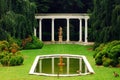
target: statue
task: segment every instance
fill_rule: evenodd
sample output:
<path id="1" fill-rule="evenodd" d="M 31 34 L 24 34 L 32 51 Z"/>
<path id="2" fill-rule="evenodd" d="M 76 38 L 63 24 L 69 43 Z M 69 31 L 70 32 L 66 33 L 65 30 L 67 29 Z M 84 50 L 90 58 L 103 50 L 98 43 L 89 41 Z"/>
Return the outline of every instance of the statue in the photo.
<path id="1" fill-rule="evenodd" d="M 62 27 L 59 27 L 58 32 L 59 30 L 58 34 L 59 42 L 62 42 Z"/>

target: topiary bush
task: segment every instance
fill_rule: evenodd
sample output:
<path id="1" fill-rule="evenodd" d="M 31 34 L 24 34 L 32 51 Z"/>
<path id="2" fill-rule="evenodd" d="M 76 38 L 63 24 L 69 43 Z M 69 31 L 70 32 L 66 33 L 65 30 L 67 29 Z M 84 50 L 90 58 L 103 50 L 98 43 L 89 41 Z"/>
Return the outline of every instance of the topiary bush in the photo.
<path id="1" fill-rule="evenodd" d="M 120 54 L 120 41 L 116 41 L 118 40 L 114 41 L 113 41 L 106 44 L 102 44 L 98 47 L 95 49 L 95 54 L 93 56 L 95 59 L 95 63 L 98 65 L 102 65 L 106 67 L 109 66 L 113 66 L 114 67 L 118 65 L 119 64 L 120 64 L 119 60 Z"/>

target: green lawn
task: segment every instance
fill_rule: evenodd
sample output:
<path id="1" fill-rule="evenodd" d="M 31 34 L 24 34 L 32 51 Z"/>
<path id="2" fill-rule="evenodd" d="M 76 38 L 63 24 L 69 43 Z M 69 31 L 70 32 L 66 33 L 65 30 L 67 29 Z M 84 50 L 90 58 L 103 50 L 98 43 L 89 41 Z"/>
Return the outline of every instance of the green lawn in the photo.
<path id="1" fill-rule="evenodd" d="M 52 44 L 50 45 L 43 45 L 45 46 L 41 49 L 35 50 L 26 50 L 22 51 L 22 53 L 24 56 L 25 60 L 23 65 L 22 66 L 8 67 L 4 67 L 0 65 L 0 80 L 69 80 L 67 79 L 72 80 L 120 80 L 120 77 L 115 78 L 113 75 L 113 71 L 115 71 L 119 73 L 120 75 L 120 68 L 111 68 L 100 66 L 96 66 L 94 60 L 92 56 L 94 53 L 94 52 L 90 50 L 91 46 L 82 46 L 74 44 Z M 95 72 L 95 74 L 83 76 L 71 77 L 59 77 L 61 78 L 54 77 L 40 76 L 34 75 L 30 75 L 28 74 L 34 60 L 37 55 L 45 55 L 47 54 L 76 54 L 85 55 L 93 68 Z"/>

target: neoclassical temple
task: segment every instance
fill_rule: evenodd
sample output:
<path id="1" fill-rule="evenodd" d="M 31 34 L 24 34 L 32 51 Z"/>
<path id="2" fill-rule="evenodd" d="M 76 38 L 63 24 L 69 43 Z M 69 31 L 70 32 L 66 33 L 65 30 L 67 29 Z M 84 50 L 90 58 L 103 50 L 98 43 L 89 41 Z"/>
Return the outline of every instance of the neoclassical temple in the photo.
<path id="1" fill-rule="evenodd" d="M 82 20 L 86 21 L 85 22 L 84 27 L 85 25 L 84 38 L 84 42 L 86 43 L 89 41 L 87 40 L 88 34 L 88 23 L 89 15 L 88 14 L 84 14 L 72 13 L 46 13 L 42 14 L 37 14 L 36 13 L 35 18 L 39 20 L 39 38 L 42 42 L 42 20 L 45 19 L 51 19 L 51 24 L 52 22 L 51 27 L 51 41 L 55 42 L 53 41 L 55 41 L 54 36 L 54 32 L 55 34 L 54 29 L 54 20 L 57 19 L 66 19 L 67 24 L 66 22 L 67 26 L 67 31 L 66 29 L 67 33 L 66 31 L 67 38 L 66 42 L 69 42 L 70 40 L 70 27 L 69 20 L 72 19 L 78 19 L 79 21 L 79 42 L 83 42 L 82 39 L 83 35 L 82 37 L 82 26 L 83 28 Z M 34 34 L 36 37 L 36 29 L 34 29 Z"/>

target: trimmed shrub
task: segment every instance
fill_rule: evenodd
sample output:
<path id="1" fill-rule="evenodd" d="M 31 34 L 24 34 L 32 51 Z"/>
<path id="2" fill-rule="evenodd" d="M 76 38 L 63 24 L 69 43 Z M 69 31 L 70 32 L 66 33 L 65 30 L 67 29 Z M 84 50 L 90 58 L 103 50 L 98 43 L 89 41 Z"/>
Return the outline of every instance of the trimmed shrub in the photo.
<path id="1" fill-rule="evenodd" d="M 98 65 L 104 65 L 105 67 L 110 66 L 110 65 L 114 67 L 119 64 L 120 64 L 119 60 L 120 54 L 120 41 L 113 41 L 111 42 L 110 42 L 106 44 L 102 44 L 98 47 L 95 49 L 95 54 L 93 56 L 95 59 L 95 63 Z"/>
<path id="2" fill-rule="evenodd" d="M 112 48 L 110 51 L 110 57 L 115 58 L 116 58 L 120 57 L 120 45 L 117 45 L 113 47 Z"/>
<path id="3" fill-rule="evenodd" d="M 4 51 L 8 51 L 9 45 L 10 44 L 6 41 L 0 41 L 0 52 Z"/>
<path id="4" fill-rule="evenodd" d="M 102 63 L 103 63 L 101 58 L 97 58 L 96 57 L 95 62 L 97 65 L 102 65 Z"/>
<path id="5" fill-rule="evenodd" d="M 23 63 L 24 59 L 22 56 L 11 56 L 9 65 L 12 66 L 21 65 Z"/>
<path id="6" fill-rule="evenodd" d="M 115 59 L 111 61 L 111 66 L 116 67 L 117 64 L 119 64 L 119 62 L 116 58 L 116 61 Z"/>
<path id="7" fill-rule="evenodd" d="M 10 45 L 7 41 L 0 41 L 0 63 L 4 66 L 14 66 L 23 64 L 24 59 L 19 50 L 19 46 L 15 43 L 11 43 Z"/>
<path id="8" fill-rule="evenodd" d="M 10 61 L 9 65 L 12 66 L 13 66 L 17 65 L 17 61 L 16 56 L 11 56 L 10 60 L 8 61 Z"/>
<path id="9" fill-rule="evenodd" d="M 97 54 L 98 53 L 104 49 L 105 45 L 106 44 L 101 44 L 100 46 L 95 49 L 95 52 L 93 56 L 95 59 L 95 57 Z"/>
<path id="10" fill-rule="evenodd" d="M 98 65 L 102 65 L 103 61 L 102 63 L 102 59 L 103 55 L 102 52 L 99 52 L 95 57 L 95 63 Z"/>
<path id="11" fill-rule="evenodd" d="M 14 56 L 12 53 L 4 52 L 1 54 L 0 55 L 1 57 L 0 61 L 3 66 L 14 66 L 23 64 L 24 59 L 22 55 L 19 53 L 17 55 L 17 52 Z"/>
<path id="12" fill-rule="evenodd" d="M 101 43 L 96 43 L 96 41 L 93 47 L 93 51 L 94 50 L 99 47 Z"/>
<path id="13" fill-rule="evenodd" d="M 110 58 L 108 58 L 104 57 L 103 60 L 103 66 L 106 67 L 110 66 L 110 65 L 112 61 Z"/>
<path id="14" fill-rule="evenodd" d="M 42 41 L 40 41 L 37 37 L 33 36 L 32 39 L 32 41 L 31 42 L 27 42 L 23 48 L 26 49 L 41 49 L 43 46 L 44 45 Z"/>
<path id="15" fill-rule="evenodd" d="M 6 57 L 3 57 L 0 61 L 3 66 L 9 66 L 9 56 L 4 56 Z"/>
<path id="16" fill-rule="evenodd" d="M 24 59 L 23 56 L 19 56 L 21 55 L 17 56 L 16 57 L 17 61 L 16 65 L 20 65 L 23 64 Z"/>

